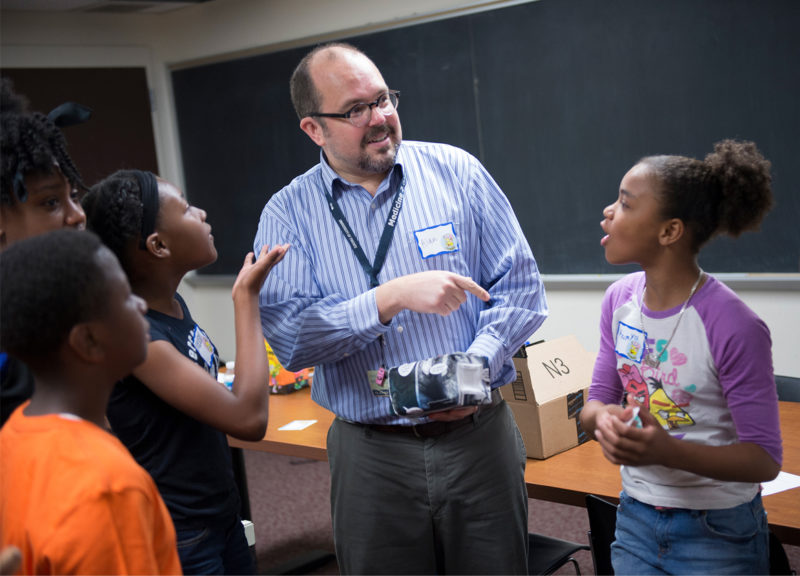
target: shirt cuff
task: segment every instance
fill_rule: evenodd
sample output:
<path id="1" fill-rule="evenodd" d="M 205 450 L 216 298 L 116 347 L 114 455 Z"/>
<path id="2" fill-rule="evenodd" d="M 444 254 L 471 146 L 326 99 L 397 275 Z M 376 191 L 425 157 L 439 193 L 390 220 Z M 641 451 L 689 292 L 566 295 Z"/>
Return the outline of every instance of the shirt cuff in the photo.
<path id="1" fill-rule="evenodd" d="M 501 386 L 514 379 L 514 375 L 513 366 L 509 366 L 511 363 L 510 358 L 506 358 L 505 348 L 503 342 L 488 334 L 480 334 L 473 342 L 467 351 L 469 353 L 488 357 L 490 379 L 492 384 L 492 389 Z"/>
<path id="2" fill-rule="evenodd" d="M 384 325 L 380 321 L 375 298 L 375 289 L 372 289 L 350 300 L 347 310 L 347 317 L 353 333 L 356 337 L 366 343 L 376 340 L 380 335 L 385 333 L 390 329 L 390 325 Z"/>

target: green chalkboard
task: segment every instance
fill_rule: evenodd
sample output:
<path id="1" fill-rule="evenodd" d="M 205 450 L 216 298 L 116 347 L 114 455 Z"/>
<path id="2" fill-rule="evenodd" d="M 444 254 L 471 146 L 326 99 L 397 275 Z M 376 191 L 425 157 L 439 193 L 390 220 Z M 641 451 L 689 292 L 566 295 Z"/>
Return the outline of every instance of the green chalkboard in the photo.
<path id="1" fill-rule="evenodd" d="M 377 63 L 390 87 L 402 91 L 401 117 L 405 139 L 440 141 L 460 146 L 479 157 L 508 195 L 544 274 L 620 273 L 626 270 L 606 264 L 599 244 L 601 209 L 615 199 L 621 177 L 643 155 L 665 153 L 703 157 L 717 140 L 730 137 L 754 140 L 773 164 L 773 187 L 777 203 L 760 230 L 736 240 L 716 239 L 702 252 L 701 265 L 711 272 L 800 272 L 800 173 L 797 169 L 800 128 L 800 1 L 784 0 L 542 0 L 341 39 L 359 46 Z M 261 210 L 271 195 L 319 160 L 318 150 L 300 130 L 290 102 L 288 84 L 292 69 L 311 46 L 301 47 L 171 71 L 187 192 L 192 202 L 208 210 L 221 258 L 201 274 L 234 274 L 245 252 L 251 249 Z"/>

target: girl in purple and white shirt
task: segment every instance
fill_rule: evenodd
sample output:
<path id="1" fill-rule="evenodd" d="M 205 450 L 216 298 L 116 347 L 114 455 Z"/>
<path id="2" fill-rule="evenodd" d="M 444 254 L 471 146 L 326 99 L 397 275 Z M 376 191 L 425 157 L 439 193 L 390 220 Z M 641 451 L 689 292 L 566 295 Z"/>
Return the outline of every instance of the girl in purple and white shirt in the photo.
<path id="1" fill-rule="evenodd" d="M 768 527 L 759 491 L 761 482 L 773 479 L 781 469 L 782 451 L 769 329 L 729 288 L 700 269 L 696 260 L 700 249 L 714 235 L 724 233 L 734 236 L 757 227 L 772 205 L 770 164 L 751 142 L 720 141 L 704 161 L 678 156 L 653 156 L 642 159 L 622 179 L 618 199 L 604 210 L 602 245 L 611 264 L 638 263 L 644 270 L 627 276 L 609 286 L 602 305 L 600 346 L 587 404 L 581 415 L 582 425 L 596 438 L 610 462 L 621 465 L 623 486 L 617 516 L 616 540 L 611 548 L 615 574 L 712 573 L 768 574 Z"/>

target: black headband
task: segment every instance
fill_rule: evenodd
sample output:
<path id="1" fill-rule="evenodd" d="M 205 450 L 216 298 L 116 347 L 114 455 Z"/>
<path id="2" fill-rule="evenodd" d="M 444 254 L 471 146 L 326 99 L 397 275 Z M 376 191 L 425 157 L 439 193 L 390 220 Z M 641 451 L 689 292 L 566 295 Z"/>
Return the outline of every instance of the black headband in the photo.
<path id="1" fill-rule="evenodd" d="M 148 236 L 154 232 L 156 220 L 159 208 L 159 202 L 158 185 L 156 177 L 153 173 L 146 171 L 133 170 L 132 171 L 138 182 L 141 194 L 142 210 L 142 218 L 139 247 L 144 250 L 146 247 L 146 240 Z"/>

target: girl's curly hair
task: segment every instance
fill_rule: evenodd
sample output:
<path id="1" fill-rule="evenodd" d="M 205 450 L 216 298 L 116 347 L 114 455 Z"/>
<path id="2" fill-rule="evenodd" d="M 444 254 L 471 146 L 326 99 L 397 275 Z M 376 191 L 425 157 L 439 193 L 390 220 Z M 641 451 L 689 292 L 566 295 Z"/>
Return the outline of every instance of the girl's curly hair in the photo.
<path id="1" fill-rule="evenodd" d="M 3 77 L 0 81 L 0 134 L 2 142 L 0 153 L 0 203 L 11 204 L 24 200 L 26 196 L 24 177 L 29 174 L 52 174 L 56 169 L 54 162 L 73 187 L 79 190 L 87 190 L 75 165 L 67 152 L 65 139 L 60 129 L 42 113 L 29 111 L 27 99 L 14 92 L 12 82 L 8 79 Z"/>
<path id="2" fill-rule="evenodd" d="M 648 156 L 639 161 L 649 167 L 659 183 L 663 218 L 680 218 L 691 232 L 693 250 L 697 252 L 709 239 L 718 234 L 725 234 L 736 237 L 745 231 L 757 229 L 774 203 L 771 187 L 771 163 L 762 155 L 753 142 L 727 139 L 714 144 L 714 150 L 702 160 L 680 156 Z"/>

